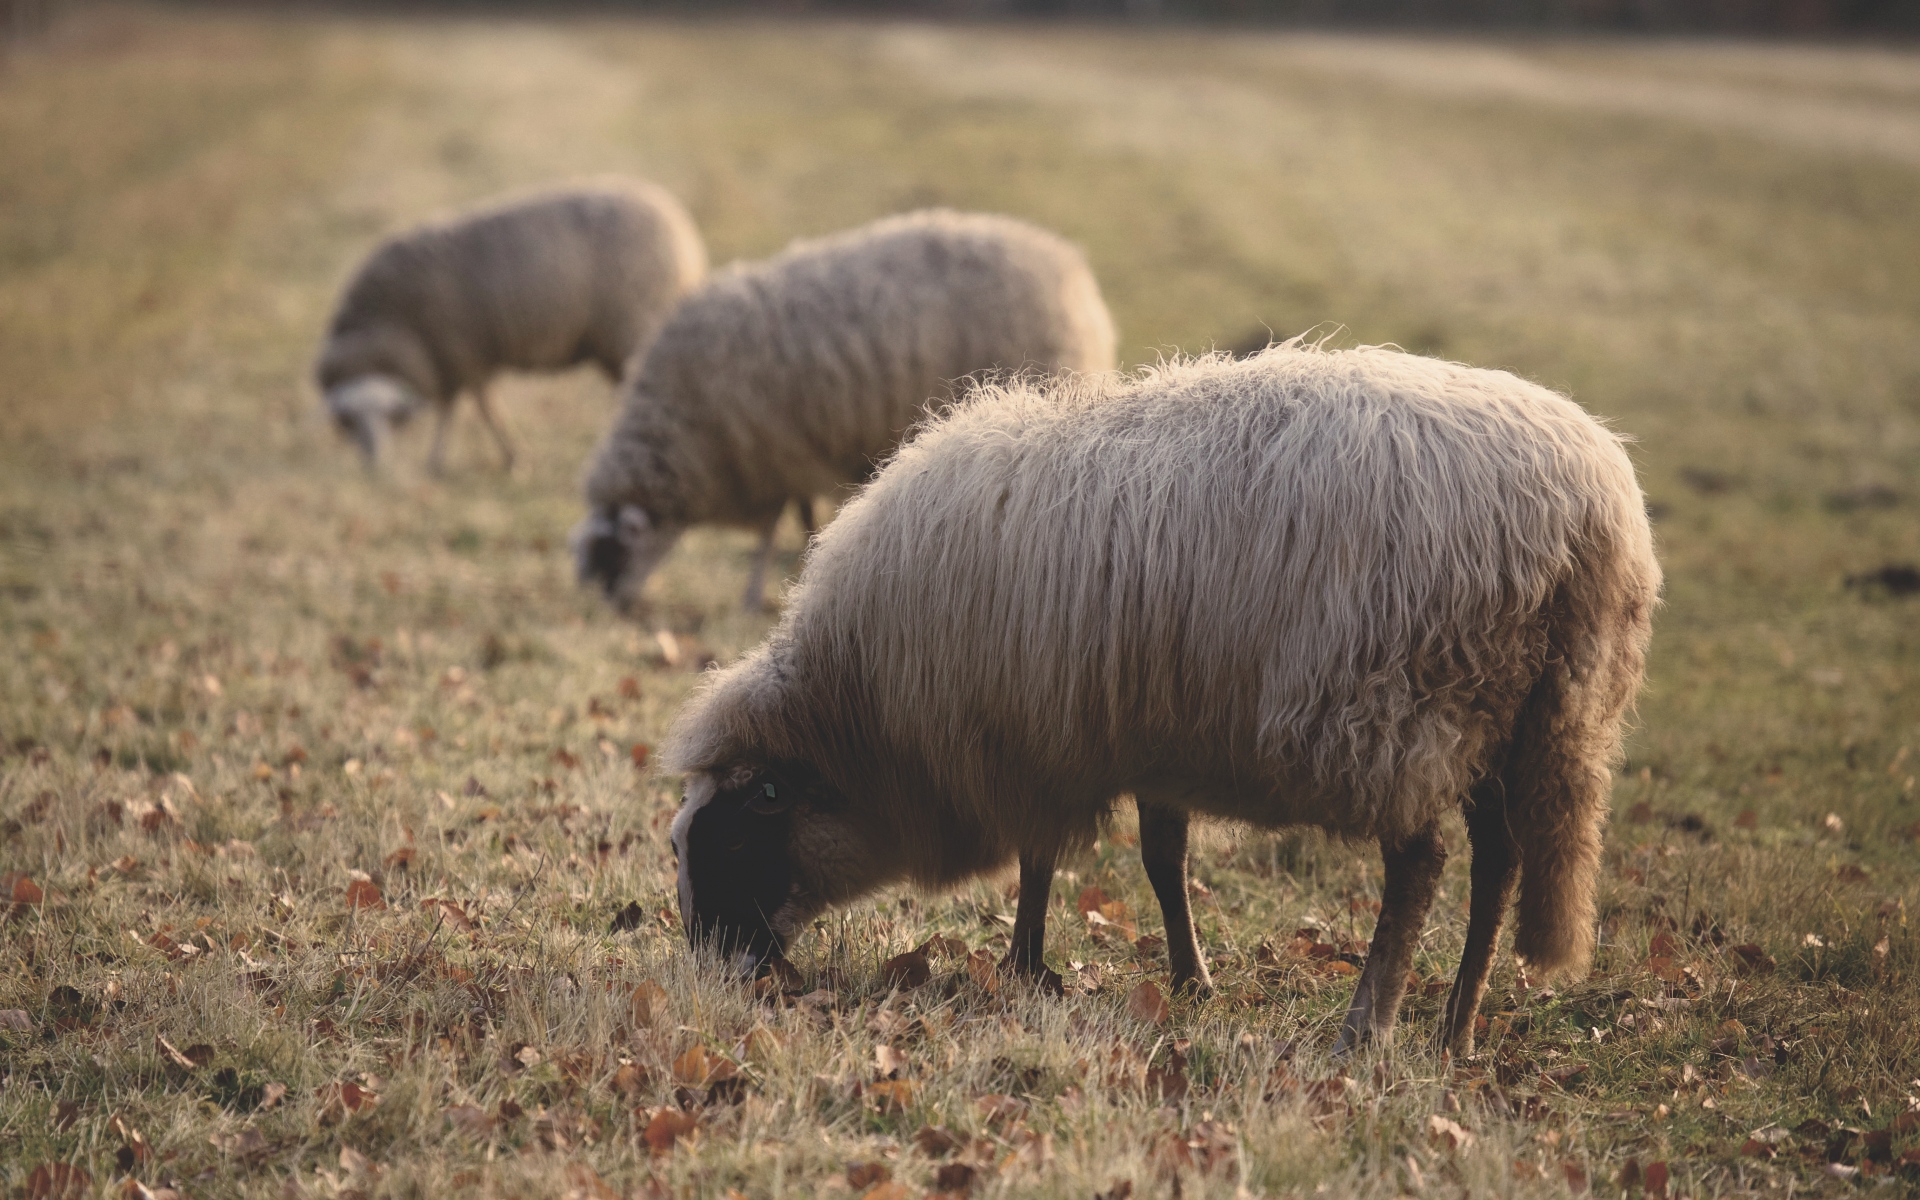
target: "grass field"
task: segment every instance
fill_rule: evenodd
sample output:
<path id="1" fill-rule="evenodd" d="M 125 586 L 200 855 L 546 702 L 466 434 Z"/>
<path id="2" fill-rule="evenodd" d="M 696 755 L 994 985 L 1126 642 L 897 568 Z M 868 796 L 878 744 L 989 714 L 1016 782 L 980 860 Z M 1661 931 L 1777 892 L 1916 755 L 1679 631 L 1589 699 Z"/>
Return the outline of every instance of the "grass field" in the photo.
<path id="1" fill-rule="evenodd" d="M 1051 27 L 283 18 L 137 7 L 88 9 L 0 64 L 0 942 L 0 1186 L 17 1195 L 504 1196 L 1075 1196 L 1727 1194 L 1913 1190 L 1920 1175 L 1920 795 L 1920 599 L 1860 578 L 1920 558 L 1920 52 L 1660 42 L 1421 40 Z M 1603 944 L 1589 979 L 1548 992 L 1499 970 L 1480 1056 L 1444 1064 L 1422 1049 L 1440 998 L 1423 985 L 1392 1052 L 1328 1059 L 1381 876 L 1373 852 L 1302 835 L 1220 831 L 1197 856 L 1198 915 L 1221 995 L 1162 1013 L 1136 988 L 1161 978 L 1157 916 L 1124 820 L 1057 888 L 1052 948 L 1069 996 L 1031 996 L 954 951 L 999 953 L 1013 907 L 1000 880 L 947 896 L 890 895 L 826 922 L 795 951 L 807 995 L 764 999 L 693 971 L 677 937 L 667 837 L 675 783 L 635 769 L 710 656 L 729 659 L 768 627 L 735 609 L 751 539 L 700 532 L 667 564 L 645 623 L 623 623 L 572 585 L 565 549 L 582 462 L 612 410 L 610 390 L 588 375 L 511 382 L 502 399 L 523 459 L 504 477 L 469 413 L 444 482 L 423 477 L 424 432 L 402 436 L 395 471 L 371 480 L 321 419 L 304 373 L 336 287 L 375 237 L 436 210 L 528 183 L 611 170 L 652 176 L 687 199 L 719 262 L 930 202 L 1019 213 L 1081 241 L 1104 281 L 1130 362 L 1314 328 L 1516 370 L 1563 389 L 1634 437 L 1670 583 L 1606 854 Z M 1465 853 L 1457 855 L 1417 965 L 1424 982 L 1449 975 L 1464 929 Z M 928 983 L 895 990 L 881 963 L 939 934 Z"/>

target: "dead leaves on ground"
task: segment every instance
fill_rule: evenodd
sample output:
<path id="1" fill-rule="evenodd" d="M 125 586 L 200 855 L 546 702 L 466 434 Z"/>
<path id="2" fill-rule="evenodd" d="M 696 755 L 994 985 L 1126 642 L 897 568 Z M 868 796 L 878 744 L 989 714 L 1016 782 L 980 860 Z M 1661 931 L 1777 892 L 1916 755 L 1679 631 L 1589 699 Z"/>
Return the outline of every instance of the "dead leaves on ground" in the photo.
<path id="1" fill-rule="evenodd" d="M 155 1044 L 164 1059 L 177 1067 L 191 1071 L 208 1064 L 212 1061 L 215 1053 L 213 1046 L 204 1043 L 191 1045 L 184 1052 L 178 1049 L 164 1036 L 156 1035 Z"/>
<path id="2" fill-rule="evenodd" d="M 376 1081 L 371 1077 L 363 1077 L 366 1086 L 349 1081 L 336 1081 L 316 1089 L 315 1096 L 319 1104 L 319 1120 L 322 1125 L 330 1125 L 372 1109 L 380 1104 L 381 1096 L 375 1089 Z"/>
<path id="3" fill-rule="evenodd" d="M 1142 981 L 1128 993 L 1125 1005 L 1128 1015 L 1145 1024 L 1162 1025 L 1170 1019 L 1171 1006 L 1157 985 L 1150 978 Z"/>
<path id="4" fill-rule="evenodd" d="M 24 1189 L 25 1200 L 81 1200 L 91 1193 L 93 1180 L 89 1172 L 76 1165 L 64 1163 L 43 1163 L 34 1167 L 29 1173 Z"/>
<path id="5" fill-rule="evenodd" d="M 1263 941 L 1254 953 L 1257 967 L 1284 975 L 1299 973 L 1308 977 L 1337 978 L 1356 975 L 1368 949 L 1365 944 L 1352 939 L 1329 940 L 1318 927 L 1307 926 L 1297 929 L 1288 940 L 1277 946 L 1271 941 Z"/>
<path id="6" fill-rule="evenodd" d="M 365 876 L 351 879 L 346 890 L 346 904 L 349 910 L 365 910 L 381 911 L 386 909 L 387 905 L 381 888 L 369 878 Z"/>

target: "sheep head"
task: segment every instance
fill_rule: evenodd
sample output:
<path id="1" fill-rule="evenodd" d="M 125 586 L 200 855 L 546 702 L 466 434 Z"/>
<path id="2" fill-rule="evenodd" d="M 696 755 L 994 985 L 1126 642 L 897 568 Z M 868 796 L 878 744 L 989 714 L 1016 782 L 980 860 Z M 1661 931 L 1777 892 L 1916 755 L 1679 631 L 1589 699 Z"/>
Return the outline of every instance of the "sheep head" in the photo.
<path id="1" fill-rule="evenodd" d="M 750 975 L 784 953 L 792 938 L 826 907 L 872 890 L 883 881 L 885 856 L 877 854 L 847 816 L 845 798 L 806 764 L 741 763 L 691 774 L 670 835 L 677 862 L 680 910 L 687 937 L 696 950 L 712 950 L 742 975 Z"/>
<path id="2" fill-rule="evenodd" d="M 413 387 L 398 378 L 382 374 L 368 374 L 351 379 L 327 389 L 324 401 L 335 427 L 358 446 L 370 467 L 376 463 L 392 428 L 405 423 L 425 402 Z"/>
<path id="3" fill-rule="evenodd" d="M 647 578 L 678 542 L 686 527 L 680 523 L 658 520 L 636 504 L 596 509 L 575 529 L 571 537 L 578 579 L 582 585 L 597 584 L 616 608 L 627 612 L 635 608 Z"/>

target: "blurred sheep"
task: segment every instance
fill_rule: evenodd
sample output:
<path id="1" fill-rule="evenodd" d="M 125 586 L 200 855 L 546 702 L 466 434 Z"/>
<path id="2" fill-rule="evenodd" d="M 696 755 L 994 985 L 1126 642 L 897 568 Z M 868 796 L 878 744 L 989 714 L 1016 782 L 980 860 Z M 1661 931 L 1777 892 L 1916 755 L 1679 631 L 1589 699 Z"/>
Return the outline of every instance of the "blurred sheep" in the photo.
<path id="1" fill-rule="evenodd" d="M 698 232 L 682 206 L 661 188 L 641 181 L 617 180 L 527 195 L 390 237 L 357 270 L 334 313 L 315 371 L 334 423 L 358 444 L 370 466 L 377 462 L 390 430 L 430 402 L 439 413 L 428 465 L 436 475 L 443 467 L 448 421 L 460 392 L 470 392 L 509 469 L 514 451 L 489 402 L 488 383 L 501 369 L 556 370 L 590 361 L 615 380 L 628 359 L 651 338 L 675 302 L 706 276 L 706 254 Z"/>
<path id="2" fill-rule="evenodd" d="M 1163 908 L 1175 984 L 1205 992 L 1209 982 L 1187 905 L 1186 834 L 1190 814 L 1378 841 L 1387 864 L 1379 922 L 1343 1031 L 1342 1045 L 1389 1035 L 1446 854 L 1440 822 L 1464 806 L 1474 855 L 1468 941 L 1438 1041 L 1468 1047 L 1504 912 L 1518 878 L 1517 954 L 1541 974 L 1583 971 L 1593 942 L 1595 876 L 1624 713 L 1639 688 L 1659 578 L 1640 489 L 1621 441 L 1565 397 L 1506 374 L 1375 348 L 1333 352 L 1294 342 L 1239 363 L 1222 356 L 1148 369 L 1131 380 L 989 386 L 919 433 L 817 539 L 781 624 L 757 651 L 713 676 L 676 719 L 663 762 L 688 778 L 674 834 L 686 931 L 750 967 L 775 956 L 820 912 L 897 881 L 940 887 L 1019 861 L 1021 892 L 1008 965 L 1041 976 L 1046 901 L 1057 859 L 1092 840 L 1122 796 L 1137 798 L 1146 871 Z"/>
<path id="3" fill-rule="evenodd" d="M 619 608 L 631 607 L 651 572 L 689 526 L 706 522 L 746 527 L 762 535 L 742 603 L 758 609 L 775 526 L 788 500 L 805 501 L 866 479 L 930 408 L 956 396 L 967 377 L 995 371 L 1100 372 L 1113 367 L 1115 331 L 1095 279 L 1081 252 L 1058 236 L 1013 218 L 935 210 L 896 216 L 835 236 L 796 243 L 772 259 L 723 271 L 682 302 L 626 382 L 624 409 L 589 467 L 585 491 L 591 513 L 573 537 L 581 580 L 597 582 Z"/>

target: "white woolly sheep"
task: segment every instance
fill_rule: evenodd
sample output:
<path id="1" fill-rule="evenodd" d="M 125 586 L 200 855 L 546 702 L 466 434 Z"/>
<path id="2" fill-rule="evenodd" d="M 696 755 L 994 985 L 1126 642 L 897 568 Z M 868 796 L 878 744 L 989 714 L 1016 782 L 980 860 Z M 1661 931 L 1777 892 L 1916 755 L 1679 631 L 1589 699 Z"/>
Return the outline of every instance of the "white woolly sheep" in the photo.
<path id="1" fill-rule="evenodd" d="M 1049 232 L 1012 218 L 937 210 L 896 216 L 835 236 L 799 242 L 771 259 L 722 271 L 680 305 L 626 382 L 624 409 L 590 466 L 585 488 L 590 514 L 573 538 L 581 580 L 599 582 L 617 607 L 631 607 L 650 573 L 691 524 L 741 525 L 762 533 L 743 604 L 757 609 L 775 525 L 785 506 L 864 480 L 931 406 L 952 398 L 957 382 L 988 371 L 1108 371 L 1114 360 L 1114 330 L 1095 278 L 1078 249 Z"/>
<path id="2" fill-rule="evenodd" d="M 744 969 L 779 954 L 817 913 L 896 881 L 939 887 L 1019 860 L 1021 889 L 1009 966 L 1041 976 L 1046 899 L 1057 858 L 1092 839 L 1121 796 L 1138 799 L 1143 859 L 1163 909 L 1175 986 L 1209 988 L 1187 904 L 1185 833 L 1189 814 L 1377 840 L 1387 863 L 1382 909 L 1341 1042 L 1387 1037 L 1445 856 L 1441 819 L 1464 806 L 1474 854 L 1468 942 L 1438 1040 L 1466 1047 L 1516 875 L 1521 899 L 1514 948 L 1536 971 L 1577 972 L 1591 953 L 1595 872 L 1623 715 L 1638 688 L 1659 580 L 1640 489 L 1621 442 L 1567 398 L 1509 375 L 1376 348 L 1334 352 L 1290 342 L 1241 363 L 1218 357 L 1149 369 L 1130 381 L 987 387 L 920 432 L 816 540 L 783 620 L 763 646 L 710 680 L 676 719 L 663 763 L 688 777 L 674 832 L 683 922 L 695 943 L 717 944 Z"/>
<path id="3" fill-rule="evenodd" d="M 682 206 L 661 188 L 641 181 L 616 180 L 524 196 L 388 238 L 366 259 L 349 283 L 331 322 L 315 371 L 334 422 L 359 445 L 371 467 L 391 429 L 431 402 L 439 413 L 428 466 L 437 474 L 442 467 L 448 421 L 460 392 L 470 392 L 509 469 L 515 454 L 488 400 L 488 382 L 503 369 L 556 370 L 591 361 L 615 381 L 627 360 L 650 338 L 677 299 L 706 276 L 706 254 L 698 232 Z"/>

